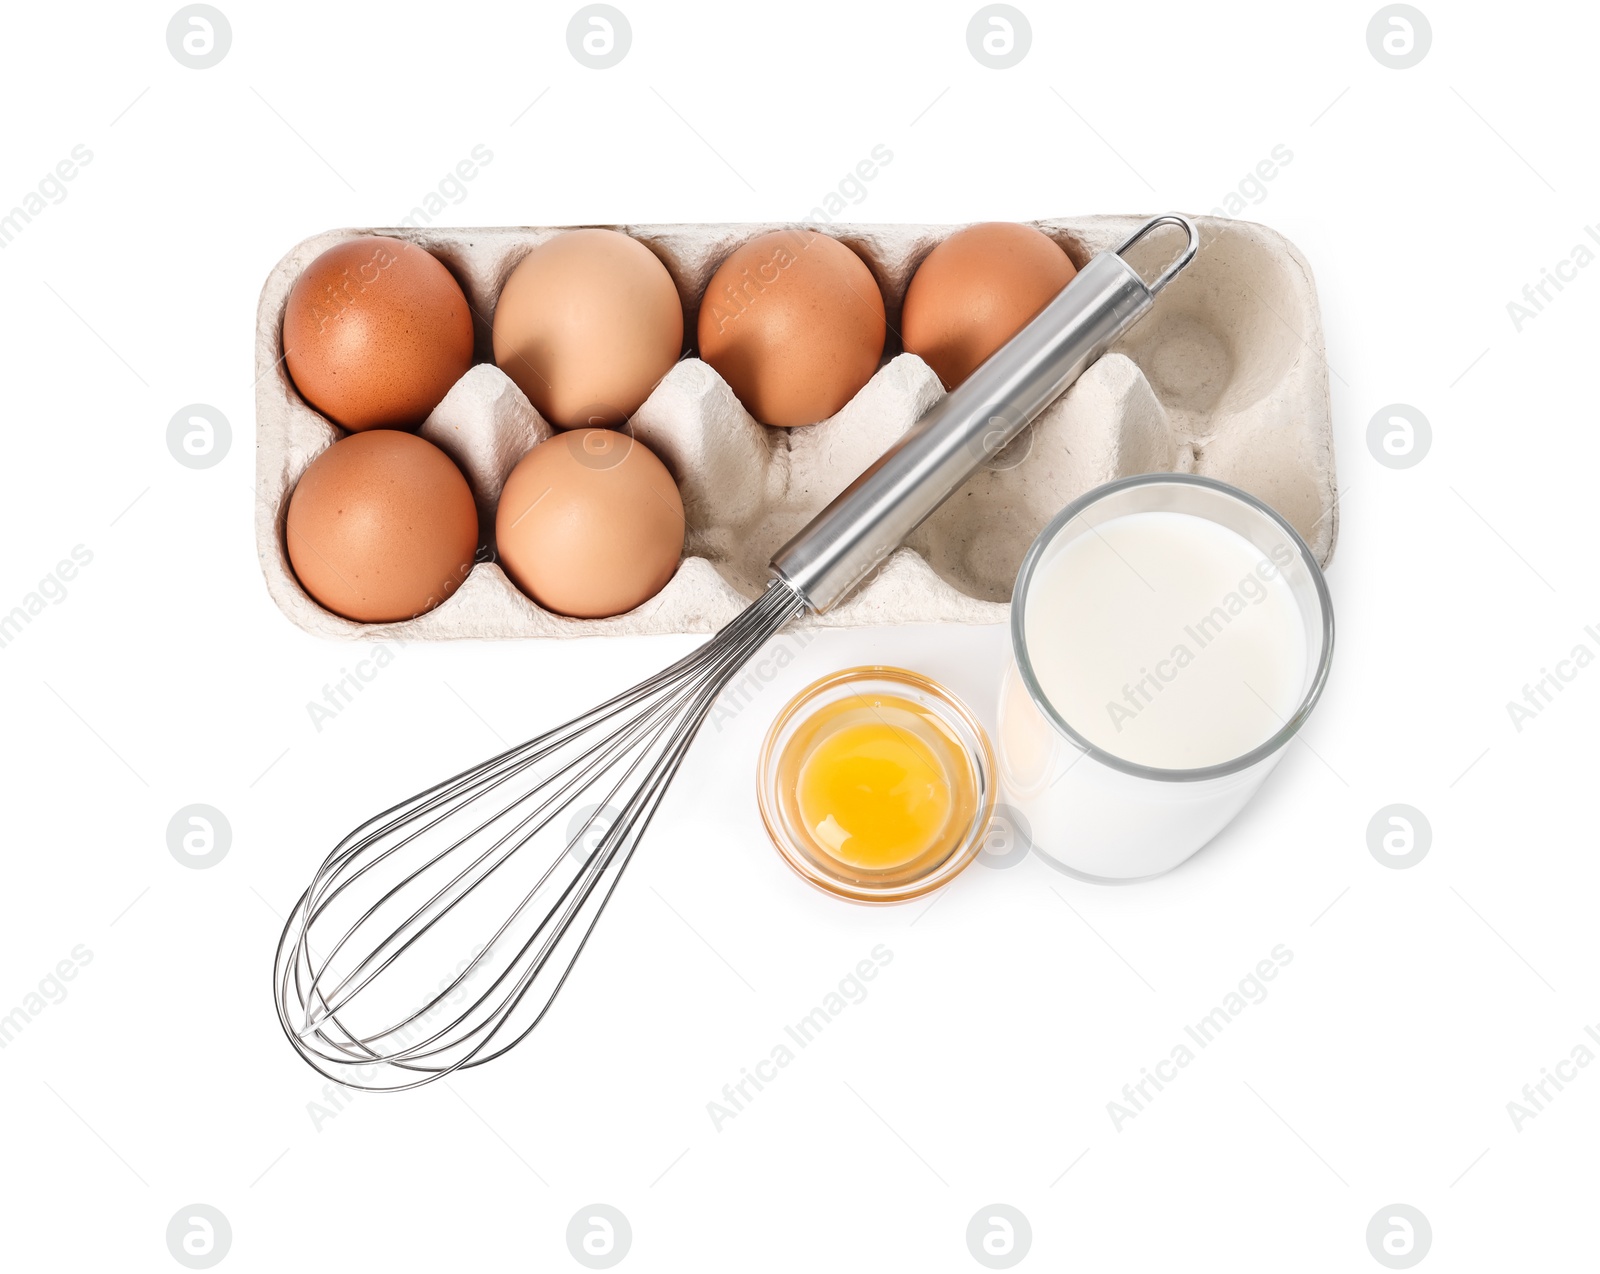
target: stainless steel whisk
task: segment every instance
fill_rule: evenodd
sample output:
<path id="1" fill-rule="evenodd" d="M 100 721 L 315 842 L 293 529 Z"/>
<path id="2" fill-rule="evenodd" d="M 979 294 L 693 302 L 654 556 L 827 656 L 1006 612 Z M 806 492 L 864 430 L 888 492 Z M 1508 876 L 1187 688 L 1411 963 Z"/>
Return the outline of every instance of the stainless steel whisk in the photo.
<path id="1" fill-rule="evenodd" d="M 283 927 L 274 968 L 274 997 L 284 1033 L 310 1066 L 343 1085 L 375 1091 L 408 1089 L 498 1057 L 522 1041 L 547 1014 L 617 886 L 717 695 L 762 645 L 802 611 L 825 612 L 840 600 L 951 494 L 1151 308 L 1155 296 L 1194 257 L 1200 243 L 1195 226 L 1170 213 L 1147 222 L 1114 251 L 1099 254 L 1021 331 L 921 419 L 772 559 L 774 578 L 763 595 L 701 648 L 661 672 L 580 716 L 391 807 L 351 831 L 325 860 Z M 1177 225 L 1188 235 L 1185 247 L 1152 284 L 1146 284 L 1122 255 L 1160 225 Z"/>

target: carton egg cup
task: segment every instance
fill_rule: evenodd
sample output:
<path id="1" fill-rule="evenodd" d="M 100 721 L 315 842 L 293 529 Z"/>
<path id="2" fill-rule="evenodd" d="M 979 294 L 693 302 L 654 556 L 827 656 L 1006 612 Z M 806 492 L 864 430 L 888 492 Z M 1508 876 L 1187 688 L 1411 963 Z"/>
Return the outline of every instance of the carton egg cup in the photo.
<path id="1" fill-rule="evenodd" d="M 712 632 L 739 613 L 766 586 L 768 558 L 906 430 L 944 391 L 933 371 L 897 341 L 901 301 L 916 266 L 956 226 L 842 225 L 827 228 L 867 261 L 885 297 L 890 331 L 883 361 L 870 382 L 836 415 L 815 425 L 784 430 L 756 422 L 717 373 L 693 355 L 678 360 L 625 427 L 668 465 L 682 493 L 687 525 L 683 561 L 665 589 L 632 611 L 606 619 L 575 619 L 543 610 L 515 587 L 493 558 L 494 509 L 505 479 L 524 454 L 554 432 L 491 357 L 490 325 L 501 286 L 523 255 L 564 228 L 356 229 L 325 232 L 296 245 L 274 268 L 262 289 L 256 330 L 257 416 L 256 537 L 265 580 L 276 603 L 298 626 L 318 636 L 417 640 Z M 1258 224 L 1200 216 L 1201 251 L 1135 329 L 957 492 L 857 590 L 826 615 L 800 617 L 797 626 L 850 627 L 933 622 L 1003 622 L 1018 566 L 1037 532 L 1068 502 L 1110 479 L 1155 471 L 1205 474 L 1245 489 L 1282 512 L 1325 567 L 1334 551 L 1338 521 L 1328 382 L 1319 310 L 1310 268 L 1288 240 Z M 471 573 L 452 597 L 430 612 L 397 623 L 361 624 L 324 611 L 299 585 L 287 560 L 284 525 L 290 493 L 310 462 L 344 433 L 300 398 L 282 361 L 281 325 L 291 284 L 317 255 L 344 239 L 371 233 L 408 240 L 440 257 L 462 285 L 474 314 L 476 364 L 451 389 L 419 430 L 456 460 L 474 491 L 484 538 Z M 611 226 L 644 242 L 666 263 L 685 305 L 685 331 L 692 343 L 700 299 L 715 268 L 739 243 L 781 225 Z M 1058 243 L 1077 265 L 1123 241 L 1145 216 L 1094 216 L 1031 223 Z"/>

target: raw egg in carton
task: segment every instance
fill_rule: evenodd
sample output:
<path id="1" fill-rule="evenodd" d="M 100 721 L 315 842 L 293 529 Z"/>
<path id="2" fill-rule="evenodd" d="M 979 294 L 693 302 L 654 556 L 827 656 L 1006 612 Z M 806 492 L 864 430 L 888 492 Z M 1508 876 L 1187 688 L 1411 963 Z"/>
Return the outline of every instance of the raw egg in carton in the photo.
<path id="1" fill-rule="evenodd" d="M 275 266 L 262 291 L 257 324 L 257 544 L 269 590 L 280 608 L 303 629 L 321 636 L 426 639 L 712 632 L 737 615 L 766 584 L 768 558 L 944 394 L 938 376 L 898 340 L 901 304 L 918 263 L 957 227 L 902 225 L 826 227 L 865 261 L 883 293 L 889 334 L 876 374 L 838 412 L 816 424 L 784 429 L 758 423 L 720 375 L 691 352 L 701 300 L 717 266 L 740 245 L 781 225 L 612 226 L 644 243 L 664 262 L 682 298 L 690 353 L 674 364 L 623 427 L 663 461 L 680 488 L 686 525 L 683 561 L 662 591 L 631 611 L 604 619 L 577 619 L 544 610 L 515 586 L 494 559 L 494 511 L 507 477 L 520 459 L 554 431 L 492 357 L 491 322 L 503 283 L 525 254 L 563 229 L 366 229 L 326 232 L 297 245 Z M 1325 566 L 1337 540 L 1337 511 L 1327 367 L 1314 282 L 1302 255 L 1279 234 L 1256 224 L 1201 217 L 1202 251 L 1145 320 L 946 503 L 851 596 L 825 616 L 804 616 L 797 624 L 845 627 L 934 622 L 1003 622 L 1017 568 L 1037 532 L 1068 502 L 1104 481 L 1145 472 L 1194 472 L 1232 483 L 1273 504 L 1296 528 Z M 438 256 L 461 284 L 473 314 L 476 361 L 430 413 L 418 432 L 454 458 L 473 489 L 484 537 L 469 575 L 453 595 L 429 612 L 395 623 L 360 624 L 322 609 L 295 579 L 284 544 L 289 495 L 312 460 L 344 434 L 303 400 L 283 366 L 281 332 L 289 291 L 304 267 L 334 244 L 368 233 L 405 239 Z M 1032 222 L 1078 265 L 1124 240 L 1144 216 L 1097 216 Z"/>

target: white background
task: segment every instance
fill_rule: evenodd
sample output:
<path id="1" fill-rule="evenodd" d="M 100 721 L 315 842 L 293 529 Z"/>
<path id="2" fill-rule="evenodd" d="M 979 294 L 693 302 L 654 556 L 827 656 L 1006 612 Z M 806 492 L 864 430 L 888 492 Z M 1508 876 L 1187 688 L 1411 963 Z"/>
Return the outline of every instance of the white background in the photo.
<path id="1" fill-rule="evenodd" d="M 187 70 L 167 52 L 168 5 L 23 6 L 8 13 L 0 61 L 0 205 L 10 207 L 81 142 L 94 159 L 0 254 L 6 411 L 0 612 L 18 603 L 80 543 L 94 560 L 1 654 L 6 792 L 0 1015 L 23 1001 L 81 943 L 93 959 L 0 1053 L 0 1206 L 12 1268 L 169 1270 L 168 1218 L 196 1201 L 222 1210 L 234 1234 L 224 1268 L 568 1268 L 567 1220 L 595 1201 L 627 1214 L 636 1269 L 970 1269 L 968 1218 L 998 1201 L 1030 1218 L 1029 1269 L 1377 1270 L 1363 1236 L 1374 1212 L 1397 1201 L 1421 1209 L 1434 1229 L 1425 1269 L 1560 1269 L 1592 1263 L 1598 1065 L 1517 1130 L 1506 1107 L 1600 1023 L 1594 941 L 1593 712 L 1600 668 L 1588 669 L 1519 733 L 1504 707 L 1600 621 L 1593 567 L 1593 356 L 1600 269 L 1583 272 L 1518 334 L 1505 308 L 1597 220 L 1592 6 L 1425 4 L 1434 46 L 1413 70 L 1381 67 L 1364 35 L 1376 4 L 1047 5 L 1025 0 L 1034 46 L 1012 71 L 980 67 L 964 41 L 974 3 L 658 4 L 624 0 L 634 46 L 616 69 L 586 70 L 567 51 L 568 5 L 339 6 L 223 2 L 234 44 L 215 69 Z M 280 1038 L 268 989 L 279 919 L 337 835 L 373 810 L 660 667 L 690 639 L 412 645 L 320 733 L 306 711 L 358 652 L 295 630 L 268 601 L 252 543 L 253 321 L 261 280 L 288 246 L 325 227 L 394 224 L 480 142 L 495 156 L 442 220 L 463 225 L 800 218 L 880 142 L 894 154 L 852 219 L 932 222 L 1215 207 L 1280 142 L 1295 156 L 1249 213 L 1296 241 L 1316 269 L 1328 335 L 1343 531 L 1330 578 L 1341 628 L 1331 687 L 1304 737 L 1240 821 L 1190 864 L 1154 884 L 1112 890 L 1076 883 L 1039 862 L 967 872 L 932 908 L 856 909 L 809 891 L 770 850 L 754 808 L 753 751 L 788 691 L 836 667 L 877 660 L 927 671 L 990 713 L 1005 640 L 999 628 L 826 633 L 734 722 L 704 735 L 555 1014 L 508 1059 L 410 1095 L 358 1097 L 318 1125 L 322 1085 Z M 1107 1106 L 1280 942 L 1294 953 L 1270 991 L 1120 1132 Z M 880 942 L 893 963 L 746 1111 L 716 1132 L 705 1108 Z M 216 405 L 233 425 L 232 452 L 212 470 L 183 469 L 166 451 L 167 420 L 194 401 Z M 167 852 L 167 820 L 193 801 L 221 808 L 234 834 L 224 862 L 192 871 Z M 1391 801 L 1423 810 L 1434 845 L 1417 867 L 1392 871 L 1368 853 L 1367 821 Z M 1397 401 L 1432 421 L 1432 451 L 1407 471 L 1381 467 L 1365 445 L 1368 420 Z"/>

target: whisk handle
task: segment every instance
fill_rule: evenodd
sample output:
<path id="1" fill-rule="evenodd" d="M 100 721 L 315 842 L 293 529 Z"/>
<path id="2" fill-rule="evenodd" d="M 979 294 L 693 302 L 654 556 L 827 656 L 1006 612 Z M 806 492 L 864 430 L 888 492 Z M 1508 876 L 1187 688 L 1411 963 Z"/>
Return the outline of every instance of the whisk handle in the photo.
<path id="1" fill-rule="evenodd" d="M 1057 397 L 1153 306 L 1154 296 L 1195 256 L 1200 240 L 1195 226 L 1185 217 L 1169 213 L 1145 223 L 1117 249 L 1096 255 L 1025 327 L 931 409 L 772 558 L 771 569 L 803 597 L 813 612 L 825 612 L 842 599 L 953 493 Z M 1187 247 L 1159 278 L 1147 286 L 1122 253 L 1163 223 L 1181 226 L 1188 234 Z"/>

